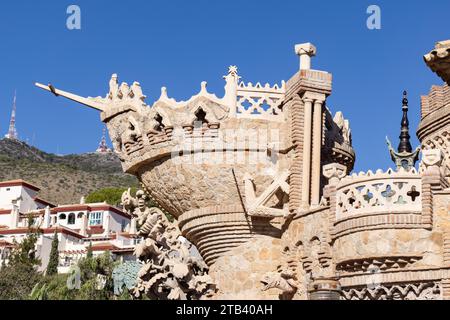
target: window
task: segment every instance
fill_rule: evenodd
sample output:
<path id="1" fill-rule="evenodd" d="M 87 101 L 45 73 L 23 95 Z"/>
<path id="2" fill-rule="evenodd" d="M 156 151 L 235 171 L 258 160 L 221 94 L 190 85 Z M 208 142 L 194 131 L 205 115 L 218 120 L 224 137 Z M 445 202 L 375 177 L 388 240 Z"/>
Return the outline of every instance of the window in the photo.
<path id="1" fill-rule="evenodd" d="M 77 216 L 78 219 L 81 219 L 83 217 L 84 213 L 83 212 L 79 212 Z"/>
<path id="2" fill-rule="evenodd" d="M 103 212 L 91 212 L 89 216 L 89 225 L 94 226 L 102 225 Z"/>
<path id="3" fill-rule="evenodd" d="M 75 224 L 76 218 L 75 213 L 70 213 L 68 217 L 68 223 L 69 225 L 73 225 Z"/>
<path id="4" fill-rule="evenodd" d="M 59 216 L 59 220 L 65 220 L 67 218 L 66 215 L 67 214 L 60 214 Z"/>
<path id="5" fill-rule="evenodd" d="M 122 232 L 125 231 L 125 230 L 127 223 L 125 219 L 122 219 L 121 224 L 121 230 Z"/>

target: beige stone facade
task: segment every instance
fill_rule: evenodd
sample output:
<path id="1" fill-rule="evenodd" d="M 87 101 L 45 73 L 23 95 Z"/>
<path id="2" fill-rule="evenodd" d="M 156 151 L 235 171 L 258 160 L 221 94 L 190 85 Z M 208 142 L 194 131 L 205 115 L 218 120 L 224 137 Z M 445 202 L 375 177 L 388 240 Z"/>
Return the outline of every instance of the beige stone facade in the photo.
<path id="1" fill-rule="evenodd" d="M 450 299 L 450 192 L 449 188 L 450 146 L 450 106 L 448 41 L 442 41 L 424 60 L 448 84 L 433 87 L 429 96 L 422 98 L 422 120 L 418 132 L 423 152 L 420 168 L 371 171 L 351 174 L 355 160 L 350 125 L 341 112 L 332 113 L 326 102 L 332 91 L 332 76 L 329 72 L 311 69 L 311 59 L 318 50 L 310 43 L 297 45 L 294 50 L 300 57 L 300 69 L 289 80 L 278 85 L 243 83 L 235 66 L 230 67 L 225 79 L 225 95 L 221 99 L 207 91 L 205 82 L 201 84 L 200 92 L 187 101 L 176 101 L 168 97 L 167 88 L 162 88 L 160 98 L 151 106 L 146 105 L 139 83 L 119 84 L 114 74 L 110 82 L 110 90 L 105 98 L 84 98 L 47 86 L 38 86 L 101 111 L 101 119 L 107 124 L 115 151 L 122 161 L 124 171 L 136 175 L 149 195 L 176 218 L 181 234 L 196 245 L 209 268 L 209 273 L 217 288 L 215 299 Z"/>

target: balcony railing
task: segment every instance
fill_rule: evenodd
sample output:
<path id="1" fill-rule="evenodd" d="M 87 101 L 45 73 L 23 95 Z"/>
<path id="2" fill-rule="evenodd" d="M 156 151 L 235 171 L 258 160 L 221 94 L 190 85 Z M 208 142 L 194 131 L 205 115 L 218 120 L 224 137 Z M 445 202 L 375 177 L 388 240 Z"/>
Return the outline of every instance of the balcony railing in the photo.
<path id="1" fill-rule="evenodd" d="M 420 213 L 422 209 L 422 203 L 421 196 L 422 190 L 421 177 L 415 169 L 408 172 L 404 170 L 396 171 L 390 169 L 385 172 L 380 170 L 374 173 L 370 171 L 366 173 L 355 174 L 341 180 L 337 187 L 336 196 L 336 222 L 357 216 L 388 213 Z"/>

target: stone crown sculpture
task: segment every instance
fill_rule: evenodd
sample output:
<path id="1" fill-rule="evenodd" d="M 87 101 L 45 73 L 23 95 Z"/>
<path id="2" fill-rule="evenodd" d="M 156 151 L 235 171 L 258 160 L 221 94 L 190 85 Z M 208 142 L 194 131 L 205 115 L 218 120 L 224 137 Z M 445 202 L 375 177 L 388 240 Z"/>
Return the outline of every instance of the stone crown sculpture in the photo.
<path id="1" fill-rule="evenodd" d="M 146 240 L 136 248 L 136 254 L 145 265 L 139 272 L 135 294 L 164 299 L 197 299 L 201 298 L 232 299 L 427 299 L 450 298 L 450 223 L 448 217 L 450 202 L 450 103 L 448 85 L 433 87 L 431 94 L 422 99 L 422 117 L 418 135 L 423 151 L 423 159 L 418 171 L 411 162 L 409 168 L 378 170 L 351 174 L 355 160 L 350 125 L 340 112 L 332 114 L 326 102 L 332 91 L 332 74 L 311 68 L 311 58 L 318 52 L 313 45 L 307 43 L 296 46 L 296 52 L 300 57 L 300 68 L 289 80 L 278 85 L 243 83 L 235 66 L 230 67 L 225 78 L 225 95 L 221 98 L 208 92 L 206 82 L 201 83 L 200 92 L 186 101 L 178 101 L 168 97 L 167 88 L 162 88 L 160 98 L 150 106 L 145 103 L 145 97 L 139 84 L 119 84 L 117 75 L 112 75 L 106 97 L 85 98 L 48 86 L 37 84 L 42 88 L 100 111 L 125 172 L 136 175 L 145 189 L 134 197 L 124 194 L 124 204 L 135 216 L 133 229 Z M 425 58 L 430 68 L 448 82 L 448 44 L 445 40 Z M 145 208 L 143 197 L 148 195 L 177 220 L 175 224 L 169 223 L 160 210 Z M 180 236 L 185 237 L 199 249 L 204 261 L 192 259 Z M 410 153 L 405 118 L 400 152 Z"/>

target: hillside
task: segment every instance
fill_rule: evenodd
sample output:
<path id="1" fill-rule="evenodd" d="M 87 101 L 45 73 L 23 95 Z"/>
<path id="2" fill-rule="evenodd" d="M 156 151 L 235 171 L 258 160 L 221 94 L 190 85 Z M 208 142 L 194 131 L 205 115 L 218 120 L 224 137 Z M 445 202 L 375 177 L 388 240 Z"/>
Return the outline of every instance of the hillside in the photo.
<path id="1" fill-rule="evenodd" d="M 42 188 L 40 197 L 56 204 L 78 203 L 81 197 L 87 195 L 93 191 L 108 187 L 125 187 L 137 186 L 137 178 L 123 173 L 119 159 L 113 154 L 102 154 L 92 153 L 76 155 L 59 156 L 47 153 L 30 146 L 23 142 L 4 139 L 0 141 L 0 181 L 19 179 L 26 180 Z"/>

